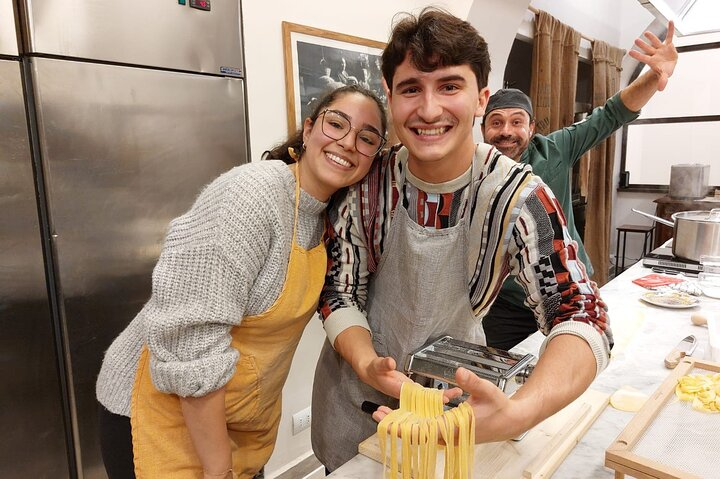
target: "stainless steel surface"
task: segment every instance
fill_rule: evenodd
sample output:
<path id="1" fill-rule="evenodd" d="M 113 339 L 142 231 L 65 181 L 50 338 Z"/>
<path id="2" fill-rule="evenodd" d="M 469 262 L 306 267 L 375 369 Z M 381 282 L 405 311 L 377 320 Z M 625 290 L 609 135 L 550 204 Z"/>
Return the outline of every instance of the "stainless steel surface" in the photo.
<path id="1" fill-rule="evenodd" d="M 716 208 L 709 212 L 704 210 L 679 212 L 675 213 L 671 216 L 673 221 L 666 220 L 635 209 L 633 211 L 674 228 L 673 234 L 672 251 L 675 256 L 693 261 L 698 262 L 702 256 L 720 256 L 720 209 Z"/>
<path id="2" fill-rule="evenodd" d="M 0 478 L 69 478 L 60 388 L 51 317 L 46 285 L 34 183 L 19 62 L 0 60 L 0 332 L 0 422 L 2 429 L 0 440 Z"/>
<path id="3" fill-rule="evenodd" d="M 671 247 L 659 247 L 642 258 L 642 265 L 649 268 L 656 272 L 663 274 L 674 274 L 681 272 L 687 276 L 696 276 L 703 271 L 703 265 L 697 263 L 673 256 Z"/>
<path id="4" fill-rule="evenodd" d="M 669 369 L 673 369 L 678 366 L 680 361 L 687 356 L 691 356 L 697 346 L 698 341 L 695 335 L 688 335 L 679 342 L 666 356 L 664 360 L 665 367 Z"/>
<path id="5" fill-rule="evenodd" d="M 149 298 L 151 275 L 169 221 L 187 209 L 204 185 L 231 167 L 247 161 L 244 82 L 240 78 L 243 66 L 239 1 L 212 2 L 210 12 L 173 2 L 123 2 L 97 0 L 0 0 L 0 54 L 20 60 L 0 60 L 0 265 L 0 380 L 0 414 L 4 437 L 0 441 L 0 477 L 106 478 L 98 447 L 94 385 L 104 350 Z M 18 53 L 13 4 L 25 14 L 19 25 L 31 51 Z M 23 91 L 20 70 L 25 78 Z"/>
<path id="6" fill-rule="evenodd" d="M 531 355 L 523 356 L 498 349 L 466 342 L 445 336 L 427 345 L 410 355 L 407 361 L 406 370 L 409 376 L 427 378 L 451 385 L 455 385 L 455 373 L 458 367 L 465 367 L 479 376 L 492 382 L 505 392 L 509 394 L 515 391 L 519 385 L 525 382 L 532 368 L 530 364 L 535 357 Z"/>
<path id="7" fill-rule="evenodd" d="M 690 211 L 677 212 L 672 215 L 673 220 L 677 221 L 677 219 L 684 219 L 706 223 L 715 224 L 720 224 L 720 208 L 714 208 L 709 211 L 704 210 Z"/>
<path id="8" fill-rule="evenodd" d="M 7 55 L 18 56 L 18 47 L 16 33 L 15 19 L 13 9 L 13 0 L 0 0 L 0 55 Z"/>
<path id="9" fill-rule="evenodd" d="M 683 351 L 687 357 L 692 355 L 697 347 L 698 342 L 696 336 L 692 335 L 689 335 L 682 340 L 677 346 L 678 350 Z"/>
<path id="10" fill-rule="evenodd" d="M 709 193 L 709 179 L 710 165 L 694 164 L 677 164 L 671 166 L 671 173 L 668 193 L 670 197 L 680 199 L 698 199 L 703 198 Z"/>
<path id="11" fill-rule="evenodd" d="M 103 477 L 97 441 L 94 386 L 104 350 L 149 299 L 152 272 L 169 221 L 187 210 L 202 187 L 223 172 L 247 160 L 243 80 L 41 58 L 32 61 L 37 100 L 41 150 L 48 189 L 48 201 L 55 242 L 76 402 L 83 473 L 86 479 Z"/>
<path id="12" fill-rule="evenodd" d="M 242 76 L 243 61 L 238 0 L 212 0 L 210 11 L 196 9 L 173 0 L 133 2 L 110 0 L 26 0 L 31 52 L 38 53 L 209 73 L 221 73 L 221 68 L 226 67 L 238 70 L 238 76 Z"/>
<path id="13" fill-rule="evenodd" d="M 673 245 L 673 255 L 699 262 L 702 256 L 720 256 L 720 209 L 714 209 L 710 212 L 704 211 L 694 211 L 673 213 L 672 217 L 675 223 Z"/>
<path id="14" fill-rule="evenodd" d="M 631 210 L 636 213 L 640 214 L 646 217 L 654 220 L 659 223 L 663 224 L 670 227 L 674 227 L 675 223 L 674 222 L 645 212 L 632 208 Z"/>

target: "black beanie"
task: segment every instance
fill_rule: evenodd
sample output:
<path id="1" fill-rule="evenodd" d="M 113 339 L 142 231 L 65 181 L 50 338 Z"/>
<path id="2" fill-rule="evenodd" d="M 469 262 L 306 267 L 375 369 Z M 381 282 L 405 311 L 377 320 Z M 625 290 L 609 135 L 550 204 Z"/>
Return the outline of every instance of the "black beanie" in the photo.
<path id="1" fill-rule="evenodd" d="M 531 121 L 533 118 L 533 110 L 530 98 L 525 93 L 518 89 L 509 88 L 507 89 L 501 89 L 489 97 L 489 100 L 484 115 L 486 116 L 494 110 L 498 109 L 519 108 L 524 110 L 529 114 Z"/>

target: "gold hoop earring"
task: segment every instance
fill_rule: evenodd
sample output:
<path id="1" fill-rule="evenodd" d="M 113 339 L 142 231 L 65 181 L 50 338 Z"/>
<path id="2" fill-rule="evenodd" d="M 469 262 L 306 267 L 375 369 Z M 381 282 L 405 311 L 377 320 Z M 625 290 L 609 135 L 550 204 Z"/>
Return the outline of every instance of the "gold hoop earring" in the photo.
<path id="1" fill-rule="evenodd" d="M 287 151 L 289 156 L 296 162 L 298 161 L 300 157 L 293 147 L 288 147 Z"/>

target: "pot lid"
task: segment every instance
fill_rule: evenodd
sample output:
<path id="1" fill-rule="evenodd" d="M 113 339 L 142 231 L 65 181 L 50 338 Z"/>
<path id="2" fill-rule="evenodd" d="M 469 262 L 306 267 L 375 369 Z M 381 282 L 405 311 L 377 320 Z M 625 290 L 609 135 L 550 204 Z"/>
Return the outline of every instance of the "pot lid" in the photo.
<path id="1" fill-rule="evenodd" d="M 707 222 L 714 223 L 720 223 L 720 208 L 716 208 L 709 211 L 702 210 L 692 211 L 677 212 L 672 215 L 673 220 L 682 219 L 693 221 Z"/>

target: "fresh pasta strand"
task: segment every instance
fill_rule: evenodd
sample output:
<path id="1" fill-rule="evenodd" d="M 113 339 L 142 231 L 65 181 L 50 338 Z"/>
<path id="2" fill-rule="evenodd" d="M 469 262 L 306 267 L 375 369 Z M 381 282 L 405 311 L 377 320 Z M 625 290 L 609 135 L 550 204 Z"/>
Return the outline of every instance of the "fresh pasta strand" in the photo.
<path id="1" fill-rule="evenodd" d="M 444 411 L 443 396 L 442 390 L 423 387 L 416 383 L 407 383 L 402 384 L 399 408 L 386 416 L 378 425 L 378 432 L 380 448 L 384 455 L 383 464 L 387 479 L 435 479 L 438 449 L 444 451 L 444 465 L 443 478 L 448 479 L 472 479 L 472 471 L 474 455 L 475 420 L 472 408 L 464 402 L 455 408 Z M 445 447 L 438 444 L 440 437 L 445 441 Z M 390 462 L 388 468 L 388 445 Z"/>
<path id="2" fill-rule="evenodd" d="M 413 476 L 420 472 L 420 468 L 419 464 L 420 458 L 419 448 L 420 440 L 420 427 L 419 423 L 414 423 L 416 424 L 412 424 L 411 443 L 411 449 L 410 453 L 412 460 L 412 468 Z"/>
<path id="3" fill-rule="evenodd" d="M 409 412 L 398 409 L 387 415 L 378 425 L 378 433 L 380 444 L 380 448 L 382 451 L 386 451 L 388 431 L 390 427 L 390 435 L 391 461 L 390 469 L 397 472 L 397 459 L 396 455 L 397 447 L 397 424 L 410 414 Z M 387 455 L 384 455 L 383 462 L 384 469 L 387 470 Z M 397 474 L 389 476 L 393 479 L 397 479 Z M 395 426 L 394 431 L 392 430 L 391 425 Z"/>
<path id="4" fill-rule="evenodd" d="M 412 462 L 411 449 L 411 429 L 413 424 L 406 418 L 401 425 L 401 429 L 402 463 L 404 464 L 408 461 Z M 411 479 L 412 468 L 412 464 L 409 464 L 409 467 L 401 467 L 402 479 Z"/>

